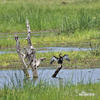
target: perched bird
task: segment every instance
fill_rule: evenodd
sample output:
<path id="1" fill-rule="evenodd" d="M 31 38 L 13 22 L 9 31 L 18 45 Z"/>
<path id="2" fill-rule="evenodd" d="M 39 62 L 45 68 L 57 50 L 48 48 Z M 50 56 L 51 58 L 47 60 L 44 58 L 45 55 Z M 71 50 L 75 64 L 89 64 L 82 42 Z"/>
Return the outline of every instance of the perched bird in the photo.
<path id="1" fill-rule="evenodd" d="M 68 61 L 70 61 L 70 60 L 67 54 L 66 53 L 63 57 L 61 54 L 60 52 L 59 57 L 53 56 L 50 62 L 51 65 L 55 60 L 58 64 L 61 64 L 62 66 L 64 59 Z"/>
<path id="2" fill-rule="evenodd" d="M 35 62 L 35 63 L 38 68 L 40 64 L 40 63 L 46 59 L 47 58 L 43 57 L 37 60 L 37 58 Z"/>
<path id="3" fill-rule="evenodd" d="M 50 62 L 51 65 L 55 60 L 59 65 L 60 63 L 60 67 L 58 67 L 52 76 L 54 79 L 60 70 L 61 70 L 64 59 L 68 61 L 70 61 L 70 60 L 67 54 L 66 53 L 63 57 L 61 54 L 60 52 L 59 57 L 53 56 Z"/>

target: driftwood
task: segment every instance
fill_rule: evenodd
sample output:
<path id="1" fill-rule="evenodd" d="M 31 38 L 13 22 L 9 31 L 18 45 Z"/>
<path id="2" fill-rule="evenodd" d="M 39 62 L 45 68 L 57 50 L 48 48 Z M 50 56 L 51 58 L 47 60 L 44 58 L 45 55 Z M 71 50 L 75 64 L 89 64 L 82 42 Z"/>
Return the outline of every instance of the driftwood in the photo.
<path id="1" fill-rule="evenodd" d="M 45 59 L 45 58 L 36 59 L 36 50 L 33 46 L 31 40 L 30 32 L 31 34 L 30 26 L 28 20 L 26 20 L 27 32 L 27 38 L 26 38 L 28 45 L 28 47 L 24 47 L 24 48 L 23 52 L 20 48 L 20 43 L 18 39 L 18 36 L 15 36 L 16 44 L 16 49 L 18 54 L 20 58 L 23 63 L 24 67 L 23 66 L 23 70 L 26 75 L 26 76 L 30 76 L 29 75 L 27 70 L 30 65 L 31 68 L 33 73 L 33 77 L 36 78 L 38 78 L 37 67 L 41 64 L 39 63 Z"/>
<path id="2" fill-rule="evenodd" d="M 59 66 L 61 67 L 58 67 L 52 76 L 54 78 L 57 76 L 58 72 L 62 69 L 62 65 Z"/>

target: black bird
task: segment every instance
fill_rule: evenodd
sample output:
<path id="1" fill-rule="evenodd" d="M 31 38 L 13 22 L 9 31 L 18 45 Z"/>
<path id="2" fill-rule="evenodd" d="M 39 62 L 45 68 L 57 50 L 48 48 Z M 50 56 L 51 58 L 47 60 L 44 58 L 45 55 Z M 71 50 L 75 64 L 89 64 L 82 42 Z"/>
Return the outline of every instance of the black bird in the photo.
<path id="1" fill-rule="evenodd" d="M 61 54 L 60 52 L 59 57 L 53 56 L 50 62 L 51 65 L 54 61 L 57 61 L 58 64 L 60 64 L 60 67 L 58 67 L 52 76 L 54 79 L 60 70 L 61 70 L 63 62 L 64 59 L 68 61 L 70 61 L 70 60 L 67 54 L 66 53 L 63 57 Z"/>
<path id="2" fill-rule="evenodd" d="M 54 61 L 57 61 L 57 63 L 62 65 L 64 60 L 64 59 L 68 61 L 70 61 L 70 60 L 67 54 L 66 53 L 63 57 L 61 54 L 60 52 L 59 57 L 53 56 L 50 62 L 51 65 Z"/>

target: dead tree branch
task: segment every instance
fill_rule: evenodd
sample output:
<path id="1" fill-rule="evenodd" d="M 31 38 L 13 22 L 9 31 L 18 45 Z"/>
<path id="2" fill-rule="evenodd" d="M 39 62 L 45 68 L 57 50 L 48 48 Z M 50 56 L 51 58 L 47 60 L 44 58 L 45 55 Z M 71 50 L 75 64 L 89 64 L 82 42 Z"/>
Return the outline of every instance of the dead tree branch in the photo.
<path id="1" fill-rule="evenodd" d="M 39 63 L 45 59 L 46 58 L 41 58 L 37 60 L 36 57 L 36 50 L 33 46 L 31 40 L 30 32 L 31 33 L 29 22 L 30 21 L 26 20 L 27 32 L 27 36 L 26 40 L 27 38 L 28 47 L 24 47 L 24 52 L 20 52 L 22 51 L 20 48 L 20 43 L 18 37 L 19 36 L 15 36 L 16 44 L 16 49 L 18 54 L 20 58 L 23 63 L 24 67 L 23 65 L 23 70 L 25 74 L 29 76 L 28 71 L 27 70 L 30 65 L 33 73 L 33 77 L 35 78 L 38 78 L 37 67 L 41 64 Z M 26 63 L 27 62 L 29 63 Z"/>
<path id="2" fill-rule="evenodd" d="M 35 56 L 36 50 L 32 45 L 30 33 L 31 33 L 29 22 L 30 21 L 26 20 L 27 31 L 28 35 L 27 33 L 27 39 L 26 37 L 28 44 L 27 56 L 30 67 L 31 66 L 33 74 L 33 77 L 36 77 L 34 78 L 38 77 L 37 69 L 36 62 L 36 54 Z"/>
<path id="3" fill-rule="evenodd" d="M 29 78 L 29 75 L 27 69 L 27 64 L 25 62 L 24 57 L 25 59 L 25 54 L 21 52 L 19 38 L 18 40 L 18 36 L 15 36 L 16 44 L 16 50 L 22 63 L 23 63 L 23 68 L 22 66 L 23 71 L 27 78 L 28 76 Z"/>
<path id="4" fill-rule="evenodd" d="M 58 67 L 52 76 L 54 78 L 57 76 L 58 72 L 62 69 L 62 65 L 59 67 Z"/>

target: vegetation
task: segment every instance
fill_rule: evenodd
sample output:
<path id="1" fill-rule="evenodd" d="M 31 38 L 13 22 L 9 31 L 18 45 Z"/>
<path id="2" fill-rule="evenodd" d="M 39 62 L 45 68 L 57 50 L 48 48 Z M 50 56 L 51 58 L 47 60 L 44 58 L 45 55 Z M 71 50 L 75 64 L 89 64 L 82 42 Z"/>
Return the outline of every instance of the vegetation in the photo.
<path id="1" fill-rule="evenodd" d="M 31 30 L 34 31 L 41 31 L 38 37 L 34 36 L 39 34 L 33 34 L 32 40 L 33 44 L 37 47 L 42 47 L 47 45 L 50 46 L 57 46 L 61 45 L 66 46 L 66 45 L 73 46 L 88 46 L 88 42 L 92 41 L 92 42 L 96 43 L 98 42 L 97 38 L 99 38 L 100 14 L 100 5 L 99 7 L 100 0 L 74 0 L 70 1 L 52 0 L 48 1 L 42 0 L 36 1 L 38 0 L 14 0 L 16 1 L 8 0 L 0 0 L 0 32 L 7 32 L 4 34 L 0 34 L 0 48 L 6 48 L 15 47 L 14 32 L 26 32 L 26 27 L 25 22 L 27 17 L 28 18 L 31 26 Z M 24 37 L 26 36 L 22 34 L 19 36 L 22 36 L 21 40 L 23 46 L 26 42 L 22 39 Z M 43 30 L 47 30 L 47 32 L 45 34 Z M 54 32 L 49 32 L 49 31 L 53 31 Z M 10 34 L 5 34 L 8 33 Z"/>
<path id="2" fill-rule="evenodd" d="M 100 60 L 99 54 L 98 56 L 93 54 L 92 55 L 90 51 L 85 52 L 87 51 L 74 51 L 72 52 L 62 52 L 62 54 L 68 54 L 70 59 L 71 59 L 71 62 L 64 61 L 64 68 L 95 68 L 100 67 L 99 64 L 100 66 L 99 58 Z M 20 68 L 22 65 L 18 58 L 18 55 L 14 53 L 12 54 L 4 54 L 0 55 L 0 64 L 1 68 Z M 52 65 L 50 65 L 50 63 L 51 57 L 55 55 L 56 56 L 60 55 L 59 54 L 59 52 L 49 52 L 47 53 L 37 53 L 37 58 L 44 57 L 46 57 L 46 60 L 41 63 L 41 67 L 49 67 L 47 66 L 51 67 L 49 66 L 53 67 L 57 67 L 57 63 L 55 63 Z"/>
<path id="3" fill-rule="evenodd" d="M 31 26 L 32 31 L 37 30 L 52 30 L 56 29 L 66 33 L 66 34 L 73 33 L 77 30 L 87 30 L 94 29 L 99 30 L 100 22 L 100 7 L 99 5 L 100 1 L 98 0 L 76 0 L 70 1 L 52 0 L 48 1 L 42 0 L 36 1 L 38 0 L 17 0 L 13 1 L 7 0 L 0 0 L 1 1 L 0 4 L 0 32 L 8 32 L 6 33 L 13 32 L 25 32 L 26 28 L 25 23 L 26 17 L 28 18 Z"/>
<path id="4" fill-rule="evenodd" d="M 84 84 L 74 85 L 68 84 L 64 86 L 60 85 L 59 87 L 55 86 L 53 86 L 46 84 L 41 83 L 37 84 L 37 86 L 32 85 L 28 83 L 29 84 L 26 84 L 22 87 L 24 88 L 17 88 L 16 90 L 16 87 L 14 87 L 11 89 L 5 87 L 5 88 L 0 90 L 0 99 L 3 100 L 23 100 L 23 97 L 26 100 L 30 100 L 28 99 L 33 100 L 33 99 L 36 100 L 42 100 L 40 99 L 47 100 L 63 100 L 67 99 L 74 100 L 96 100 L 100 98 L 100 94 L 99 96 L 100 90 L 100 84 L 96 83 L 98 84 L 90 84 L 82 85 Z"/>
<path id="5" fill-rule="evenodd" d="M 58 46 L 71 46 L 86 47 L 90 47 L 89 42 L 90 44 L 90 42 L 94 44 L 99 43 L 99 37 L 100 39 L 99 31 L 93 30 L 88 31 L 84 30 L 86 31 L 82 31 L 80 32 L 76 31 L 75 34 L 65 35 L 65 33 L 60 34 L 60 35 L 57 33 L 52 32 L 50 33 L 51 32 L 43 33 L 39 33 L 33 34 L 32 32 L 31 36 L 32 34 L 31 38 L 32 37 L 31 39 L 34 46 L 37 47 Z M 15 48 L 16 42 L 15 44 L 14 35 L 16 34 L 7 34 L 5 37 L 5 34 L 2 34 L 1 36 L 0 43 L 0 47 L 1 49 L 6 48 Z M 22 46 L 26 45 L 27 41 L 25 39 L 27 34 L 25 33 L 23 34 L 19 34 L 20 39 L 21 43 Z"/>
<path id="6" fill-rule="evenodd" d="M 78 51 L 62 52 L 62 54 L 68 54 L 70 59 L 71 59 L 71 62 L 64 62 L 64 68 L 93 68 L 100 67 L 100 33 L 100 0 L 67 0 L 63 1 L 59 0 L 0 0 L 0 49 L 9 48 L 12 50 L 13 47 L 14 49 L 13 51 L 15 51 L 15 47 L 16 44 L 14 38 L 15 33 L 21 33 L 26 32 L 26 28 L 25 23 L 27 17 L 28 19 L 31 27 L 31 31 L 35 31 L 35 32 L 31 34 L 33 44 L 36 48 L 54 46 L 71 46 L 86 47 L 90 47 L 92 51 Z M 11 87 L 5 85 L 4 88 L 0 89 L 0 100 L 30 100 L 65 100 L 98 100 L 100 97 L 100 83 L 91 84 L 93 83 L 85 84 L 81 83 L 77 85 L 71 84 L 71 83 L 64 85 L 60 84 L 59 86 L 54 86 L 44 82 L 45 83 L 41 82 L 36 85 L 31 81 L 31 83 L 29 80 L 24 83 L 23 81 L 23 86 L 21 86 L 21 84 L 17 78 L 16 82 L 18 82 L 18 86 L 15 85 L 12 80 L 13 87 L 9 88 Z M 21 68 L 22 65 L 18 58 L 18 55 L 15 53 L 11 53 L 9 54 L 0 54 L 0 68 L 18 68 L 16 69 Z M 49 67 L 47 66 L 55 67 L 57 66 L 57 62 L 50 66 L 50 60 L 53 55 L 58 56 L 60 52 L 49 52 L 47 53 L 37 53 L 37 58 L 44 57 L 46 57 L 46 61 L 44 61 L 41 65 L 41 67 Z M 25 34 L 18 34 L 20 38 L 21 46 L 23 47 L 27 43 L 25 39 L 27 34 L 23 33 Z M 81 93 L 84 93 L 89 96 L 83 96 L 85 95 Z M 91 97 L 89 95 L 92 93 Z"/>

